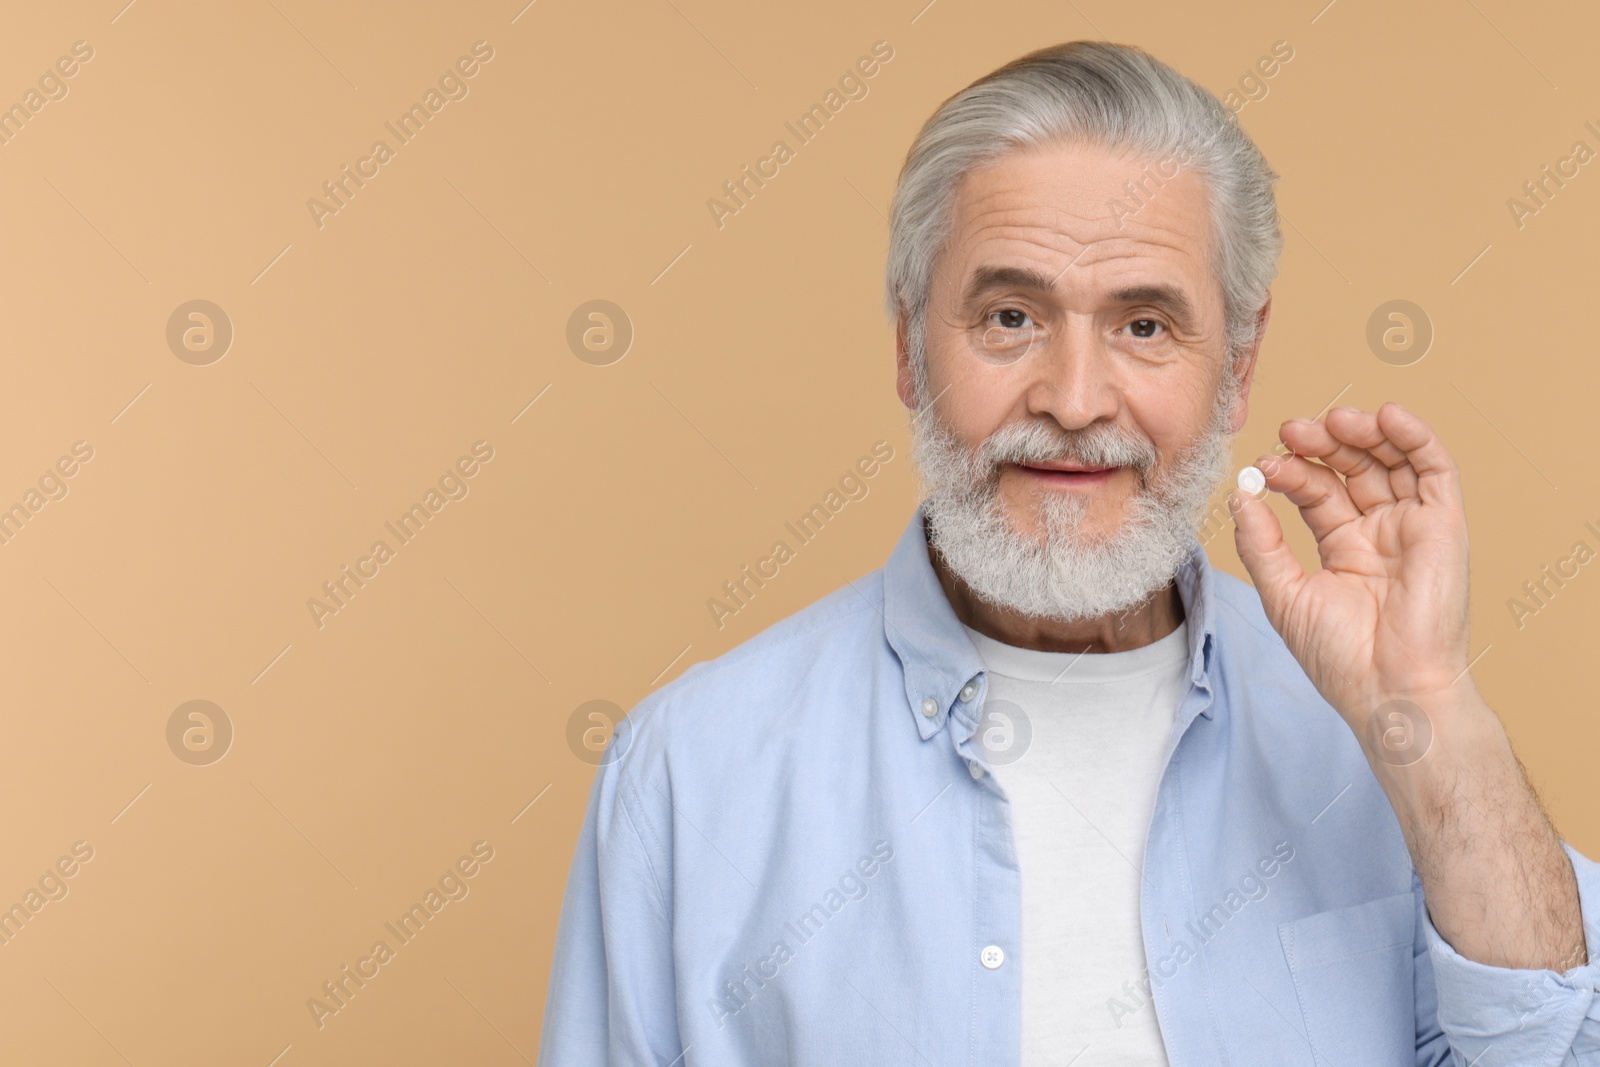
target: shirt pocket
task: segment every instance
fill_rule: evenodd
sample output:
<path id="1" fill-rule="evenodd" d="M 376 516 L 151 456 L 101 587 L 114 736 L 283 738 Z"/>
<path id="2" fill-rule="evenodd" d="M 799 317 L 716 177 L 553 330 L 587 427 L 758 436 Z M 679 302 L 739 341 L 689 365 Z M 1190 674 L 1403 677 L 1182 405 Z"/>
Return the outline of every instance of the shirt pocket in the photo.
<path id="1" fill-rule="evenodd" d="M 1307 1061 L 1317 1064 L 1413 1064 L 1416 1040 L 1414 958 L 1416 901 L 1410 892 L 1318 913 L 1279 925 L 1279 937 L 1292 976 L 1309 1045 Z"/>

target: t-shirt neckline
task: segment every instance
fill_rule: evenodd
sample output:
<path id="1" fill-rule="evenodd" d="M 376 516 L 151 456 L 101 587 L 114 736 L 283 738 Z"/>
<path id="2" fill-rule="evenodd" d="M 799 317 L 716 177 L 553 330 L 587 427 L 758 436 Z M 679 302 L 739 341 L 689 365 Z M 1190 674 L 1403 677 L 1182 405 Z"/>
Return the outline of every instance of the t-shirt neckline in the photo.
<path id="1" fill-rule="evenodd" d="M 1169 634 L 1145 646 L 1113 653 L 1079 653 L 1038 651 L 1004 643 L 962 624 L 989 672 L 1020 680 L 1076 684 L 1122 681 L 1156 671 L 1180 669 L 1186 663 L 1189 652 L 1186 619 Z"/>

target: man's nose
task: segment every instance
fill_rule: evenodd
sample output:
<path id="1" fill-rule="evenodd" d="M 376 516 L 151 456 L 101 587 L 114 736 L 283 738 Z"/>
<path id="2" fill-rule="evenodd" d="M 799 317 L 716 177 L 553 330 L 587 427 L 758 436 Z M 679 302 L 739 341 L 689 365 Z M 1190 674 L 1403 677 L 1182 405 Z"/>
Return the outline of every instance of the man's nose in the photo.
<path id="1" fill-rule="evenodd" d="M 1031 363 L 1031 378 L 1027 387 L 1027 403 L 1030 413 L 1047 413 L 1066 429 L 1082 429 L 1099 420 L 1114 420 L 1120 408 L 1120 388 L 1112 360 L 1093 323 L 1069 321 L 1037 340 Z"/>

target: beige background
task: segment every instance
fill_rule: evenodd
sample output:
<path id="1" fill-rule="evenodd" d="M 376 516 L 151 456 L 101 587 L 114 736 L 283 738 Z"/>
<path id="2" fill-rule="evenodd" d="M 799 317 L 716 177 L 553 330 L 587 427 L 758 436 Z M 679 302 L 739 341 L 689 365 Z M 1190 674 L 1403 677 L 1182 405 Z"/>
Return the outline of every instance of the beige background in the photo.
<path id="1" fill-rule="evenodd" d="M 0 766 L 0 906 L 20 901 L 79 840 L 94 854 L 0 951 L 0 1063 L 518 1063 L 535 1059 L 560 895 L 593 770 L 567 744 L 568 717 L 590 699 L 622 706 L 884 561 L 916 490 L 879 294 L 888 196 L 909 139 L 937 102 L 1003 61 L 1048 42 L 1098 36 L 1140 44 L 1222 94 L 1283 40 L 1295 53 L 1240 116 L 1280 173 L 1287 246 L 1241 462 L 1270 447 L 1282 418 L 1395 398 L 1430 418 L 1464 467 L 1473 537 L 1475 671 L 1569 841 L 1599 855 L 1592 670 L 1600 565 L 1587 566 L 1519 629 L 1506 602 L 1600 524 L 1592 312 L 1600 179 L 1585 167 L 1519 229 L 1506 202 L 1581 139 L 1600 150 L 1600 80 L 1591 55 L 1600 15 L 1568 3 L 1170 3 L 818 3 L 756 6 L 713 0 L 362 5 L 103 0 L 12 7 L 0 38 L 0 104 L 19 101 L 78 40 L 95 54 L 0 150 L 0 303 L 6 352 L 0 402 L 0 507 L 20 502 L 79 440 L 94 453 L 0 550 L 5 741 Z M 880 438 L 897 456 L 828 529 L 719 630 L 705 604 Z M 828 127 L 719 230 L 705 204 L 881 39 L 895 55 Z M 306 1004 L 480 839 L 495 855 L 428 927 L 319 1030 Z M 480 39 L 494 58 L 341 209 L 317 227 L 306 202 L 375 140 Z M 495 457 L 320 630 L 305 604 L 368 548 L 478 440 Z M 1394 367 L 1368 349 L 1367 318 L 1391 298 L 1423 307 L 1437 334 L 1421 362 Z M 596 367 L 567 348 L 567 318 L 593 298 L 616 302 L 636 333 L 624 359 Z M 221 361 L 191 366 L 167 347 L 168 317 L 195 298 L 219 304 L 236 334 Z M 191 766 L 168 748 L 168 718 L 195 698 L 218 704 L 236 733 L 221 761 Z M 1209 546 L 1218 565 L 1241 574 L 1226 528 Z"/>

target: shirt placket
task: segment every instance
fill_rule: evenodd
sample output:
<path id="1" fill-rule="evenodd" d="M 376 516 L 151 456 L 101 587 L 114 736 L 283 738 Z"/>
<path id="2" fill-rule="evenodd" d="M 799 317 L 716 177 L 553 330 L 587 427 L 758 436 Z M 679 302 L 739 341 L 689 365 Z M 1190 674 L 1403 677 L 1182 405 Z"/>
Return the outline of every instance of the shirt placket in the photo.
<path id="1" fill-rule="evenodd" d="M 1147 964 L 1154 973 L 1168 956 L 1176 930 L 1192 919 L 1191 888 L 1184 862 L 1190 842 L 1184 838 L 1175 791 L 1186 766 L 1184 740 L 1203 712 L 1212 706 L 1213 698 L 1208 679 L 1203 671 L 1195 675 L 1176 716 L 1175 731 L 1158 787 L 1158 796 L 1147 838 L 1141 884 L 1141 919 Z M 1227 1056 L 1214 1042 L 1216 1020 L 1208 1008 L 1198 1015 L 1175 1000 L 1195 982 L 1203 982 L 1203 962 L 1181 972 L 1188 985 L 1166 981 L 1168 975 L 1152 973 L 1149 991 L 1171 1067 L 1214 1062 L 1210 1057 L 1215 1052 Z M 1205 1050 L 1197 1060 L 1190 1054 L 1195 1050 Z"/>
<path id="2" fill-rule="evenodd" d="M 962 1060 L 973 1065 L 1019 1065 L 1020 1057 L 1021 966 L 1021 891 L 1008 801 L 974 743 L 987 685 L 981 673 L 965 683 L 949 710 L 948 726 L 954 750 L 964 766 L 955 785 L 971 791 L 973 818 L 973 887 L 971 937 L 966 953 L 972 981 L 972 1041 Z"/>

